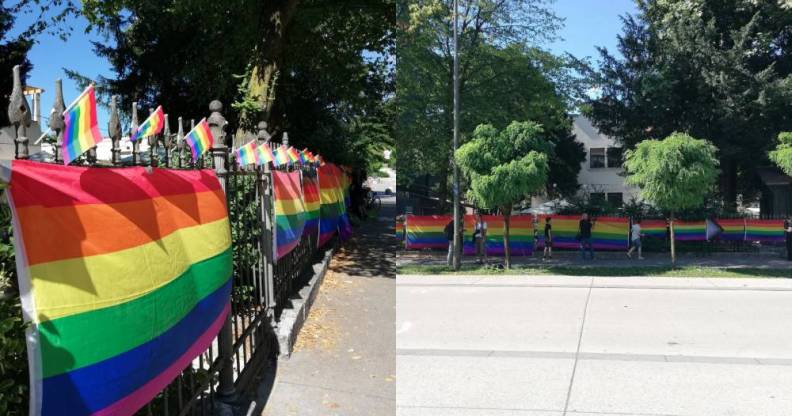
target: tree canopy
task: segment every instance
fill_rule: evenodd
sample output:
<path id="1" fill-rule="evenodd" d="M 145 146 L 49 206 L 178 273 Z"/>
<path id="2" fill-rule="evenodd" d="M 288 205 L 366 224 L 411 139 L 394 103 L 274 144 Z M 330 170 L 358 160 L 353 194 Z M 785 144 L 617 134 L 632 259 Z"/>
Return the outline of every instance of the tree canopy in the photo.
<path id="1" fill-rule="evenodd" d="M 481 208 L 497 208 L 503 213 L 507 226 L 503 241 L 506 248 L 506 268 L 510 265 L 508 245 L 509 240 L 508 223 L 512 208 L 515 204 L 542 190 L 547 180 L 549 168 L 547 155 L 552 149 L 552 145 L 543 138 L 543 128 L 535 122 L 518 122 L 514 121 L 501 131 L 489 124 L 481 124 L 474 130 L 471 140 L 460 147 L 455 154 L 456 162 L 469 181 L 470 187 L 467 193 L 467 198 Z"/>
<path id="2" fill-rule="evenodd" d="M 123 108 L 130 108 L 130 101 L 140 101 L 143 108 L 161 104 L 171 116 L 199 117 L 207 112 L 207 103 L 214 98 L 222 101 L 231 132 L 249 130 L 260 120 L 268 121 L 270 130 L 276 134 L 288 131 L 291 145 L 310 147 L 330 160 L 365 168 L 381 163 L 382 150 L 393 147 L 391 132 L 393 122 L 388 102 L 393 94 L 393 27 L 395 8 L 392 0 L 363 0 L 352 3 L 340 0 L 283 0 L 268 2 L 245 0 L 216 1 L 198 0 L 116 0 L 108 2 L 86 0 L 83 11 L 93 26 L 114 40 L 110 45 L 95 43 L 95 51 L 108 59 L 115 71 L 115 77 L 98 80 L 104 95 L 121 95 Z"/>
<path id="3" fill-rule="evenodd" d="M 743 0 L 693 1 L 642 0 L 638 2 L 639 15 L 623 17 L 623 32 L 619 39 L 617 55 L 601 48 L 601 61 L 597 75 L 600 94 L 587 104 L 588 115 L 601 131 L 620 140 L 629 148 L 646 139 L 664 137 L 675 131 L 682 131 L 698 137 L 708 137 L 718 149 L 722 170 L 719 186 L 721 196 L 729 207 L 733 208 L 738 192 L 747 201 L 756 193 L 756 168 L 768 163 L 767 152 L 778 132 L 792 128 L 792 11 L 784 2 Z"/>
<path id="4" fill-rule="evenodd" d="M 461 143 L 469 139 L 478 124 L 488 123 L 499 129 L 506 128 L 512 120 L 534 120 L 543 126 L 545 138 L 555 144 L 555 152 L 550 152 L 550 180 L 563 193 L 573 193 L 577 188 L 576 176 L 586 155 L 570 133 L 571 121 L 567 115 L 575 98 L 583 89 L 579 79 L 572 77 L 573 63 L 571 59 L 552 55 L 538 47 L 539 42 L 553 38 L 562 21 L 548 8 L 548 2 L 541 0 L 502 1 L 464 0 L 460 2 L 460 90 L 461 108 L 460 121 Z M 451 137 L 453 123 L 452 75 L 453 71 L 452 0 L 424 0 L 413 2 L 400 10 L 399 19 L 401 31 L 398 40 L 398 70 L 396 75 L 397 127 L 395 132 L 399 152 L 397 180 L 401 186 L 410 185 L 429 177 L 437 183 L 437 190 L 442 199 L 449 194 L 448 180 L 453 149 Z"/>
<path id="5" fill-rule="evenodd" d="M 792 176 L 792 132 L 781 132 L 778 137 L 778 145 L 776 149 L 770 152 L 770 158 L 788 175 Z"/>

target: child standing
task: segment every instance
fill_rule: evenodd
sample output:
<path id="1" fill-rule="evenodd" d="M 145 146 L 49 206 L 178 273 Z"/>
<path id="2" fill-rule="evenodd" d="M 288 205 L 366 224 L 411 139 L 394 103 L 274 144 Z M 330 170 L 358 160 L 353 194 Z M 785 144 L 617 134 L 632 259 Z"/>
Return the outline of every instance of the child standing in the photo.
<path id="1" fill-rule="evenodd" d="M 633 222 L 630 232 L 630 236 L 631 246 L 627 253 L 628 258 L 632 258 L 632 253 L 637 247 L 638 254 L 638 258 L 641 260 L 645 259 L 642 257 L 641 236 L 641 228 L 639 222 Z"/>

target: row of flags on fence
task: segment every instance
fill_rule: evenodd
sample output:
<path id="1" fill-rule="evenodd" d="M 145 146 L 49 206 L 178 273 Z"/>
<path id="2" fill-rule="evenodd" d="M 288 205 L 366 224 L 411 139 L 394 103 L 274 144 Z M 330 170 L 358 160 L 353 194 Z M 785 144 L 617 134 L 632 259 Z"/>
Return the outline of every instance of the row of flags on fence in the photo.
<path id="1" fill-rule="evenodd" d="M 63 113 L 65 125 L 62 147 L 63 162 L 67 165 L 103 140 L 98 125 L 95 90 L 93 85 L 89 85 Z M 213 146 L 214 139 L 206 119 L 204 117 L 185 137 L 185 141 L 190 148 L 193 159 L 197 159 Z M 165 115 L 162 107 L 158 106 L 154 112 L 130 134 L 130 141 L 135 141 L 161 133 L 165 123 Z"/>
<path id="2" fill-rule="evenodd" d="M 235 152 L 238 165 L 242 167 L 249 166 L 255 166 L 270 163 L 275 167 L 280 167 L 298 165 L 323 164 L 321 155 L 314 155 L 311 151 L 304 149 L 300 151 L 291 146 L 281 145 L 275 148 L 271 147 L 268 143 L 259 143 L 254 139 L 237 149 Z"/>
<path id="3" fill-rule="evenodd" d="M 95 90 L 93 85 L 89 85 L 63 113 L 65 124 L 62 152 L 64 164 L 68 164 L 103 140 L 98 125 Z M 252 166 L 271 163 L 276 167 L 297 165 L 322 164 L 322 158 L 305 149 L 301 151 L 289 146 L 282 145 L 272 149 L 268 143 L 258 144 L 255 139 L 235 150 L 237 162 L 240 166 Z M 189 146 L 193 160 L 198 160 L 214 143 L 214 138 L 205 117 L 185 136 L 185 141 Z M 158 106 L 139 126 L 130 133 L 130 140 L 134 142 L 144 138 L 160 134 L 164 128 L 166 116 L 162 106 Z"/>

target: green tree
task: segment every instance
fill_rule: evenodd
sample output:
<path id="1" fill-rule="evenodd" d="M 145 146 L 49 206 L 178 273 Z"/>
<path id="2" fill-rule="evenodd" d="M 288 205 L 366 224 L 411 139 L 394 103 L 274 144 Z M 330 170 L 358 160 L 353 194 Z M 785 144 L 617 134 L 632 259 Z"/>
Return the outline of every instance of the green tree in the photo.
<path id="1" fill-rule="evenodd" d="M 570 194 L 577 190 L 576 176 L 585 155 L 581 147 L 571 135 L 571 121 L 567 115 L 575 99 L 584 90 L 582 80 L 571 76 L 575 61 L 567 57 L 554 56 L 538 47 L 542 42 L 553 38 L 561 23 L 543 0 L 461 0 L 460 5 L 460 87 L 461 109 L 460 129 L 463 143 L 480 123 L 488 123 L 502 130 L 513 120 L 534 120 L 544 127 L 545 137 L 556 145 L 557 152 L 549 154 L 551 168 L 549 183 L 556 183 L 559 193 Z M 442 200 L 447 200 L 450 193 L 449 178 L 452 153 L 452 90 L 453 52 L 451 15 L 453 2 L 449 0 L 419 0 L 399 9 L 398 68 L 396 75 L 397 125 L 395 132 L 399 153 L 397 180 L 402 187 L 425 181 L 429 177 L 437 183 L 436 190 Z"/>
<path id="2" fill-rule="evenodd" d="M 792 176 L 792 132 L 781 132 L 778 137 L 778 144 L 775 150 L 771 151 L 769 155 L 772 160 L 788 175 Z"/>
<path id="3" fill-rule="evenodd" d="M 672 266 L 676 264 L 674 233 L 674 214 L 682 210 L 698 208 L 704 204 L 715 184 L 719 171 L 717 155 L 717 148 L 708 141 L 694 138 L 684 133 L 674 133 L 662 140 L 646 140 L 641 142 L 633 149 L 626 151 L 624 166 L 627 176 L 626 183 L 640 187 L 641 198 L 670 213 L 670 230 Z"/>
<path id="4" fill-rule="evenodd" d="M 722 173 L 719 179 L 719 191 L 727 209 L 734 209 L 738 193 L 747 201 L 757 194 L 756 168 L 767 163 L 767 152 L 778 132 L 792 129 L 792 11 L 787 2 L 742 0 L 693 0 L 689 1 L 643 0 L 638 2 L 639 15 L 624 17 L 623 33 L 619 38 L 618 55 L 601 48 L 601 62 L 597 75 L 601 94 L 589 102 L 589 116 L 597 127 L 605 133 L 621 140 L 627 149 L 648 138 L 666 136 L 675 131 L 685 131 L 694 136 L 710 138 L 718 148 Z"/>
<path id="5" fill-rule="evenodd" d="M 342 0 L 277 0 L 273 1 L 239 0 L 219 1 L 197 0 L 123 0 L 101 1 L 86 0 L 83 11 L 93 27 L 115 40 L 111 45 L 95 44 L 96 53 L 107 58 L 115 71 L 115 78 L 97 80 L 105 95 L 120 94 L 123 108 L 129 108 L 130 101 L 139 100 L 143 109 L 160 103 L 172 116 L 199 117 L 207 112 L 207 103 L 214 98 L 227 104 L 224 110 L 231 132 L 237 131 L 237 145 L 247 137 L 243 134 L 260 120 L 267 121 L 274 135 L 288 131 L 291 144 L 316 150 L 331 161 L 359 166 L 379 163 L 362 157 L 376 152 L 360 152 L 361 147 L 383 149 L 391 146 L 392 113 L 387 107 L 393 92 L 393 56 L 395 7 L 392 0 L 364 0 L 353 2 Z M 370 146 L 372 138 L 380 141 Z"/>
<path id="6" fill-rule="evenodd" d="M 457 150 L 455 157 L 460 169 L 470 182 L 470 187 L 466 196 L 479 207 L 489 209 L 499 209 L 504 218 L 505 228 L 504 232 L 505 266 L 508 270 L 511 266 L 509 240 L 510 218 L 513 206 L 534 194 L 540 192 L 546 184 L 549 168 L 547 155 L 552 145 L 543 138 L 543 129 L 539 124 L 532 122 L 515 122 L 500 131 L 490 124 L 479 125 L 473 133 L 472 139 Z"/>

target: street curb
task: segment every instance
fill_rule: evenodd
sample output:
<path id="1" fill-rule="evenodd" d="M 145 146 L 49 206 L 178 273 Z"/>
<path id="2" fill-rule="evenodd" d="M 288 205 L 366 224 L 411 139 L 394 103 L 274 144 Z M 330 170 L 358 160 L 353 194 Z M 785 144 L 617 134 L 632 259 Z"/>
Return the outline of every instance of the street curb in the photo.
<path id="1" fill-rule="evenodd" d="M 337 246 L 333 245 L 330 249 L 326 250 L 323 258 L 312 266 L 313 274 L 307 284 L 296 294 L 289 299 L 292 304 L 292 308 L 283 311 L 277 326 L 277 338 L 279 346 L 278 360 L 290 358 L 297 336 L 308 316 L 310 309 L 318 294 L 319 289 L 322 283 L 328 269 L 330 261 L 337 250 Z"/>

